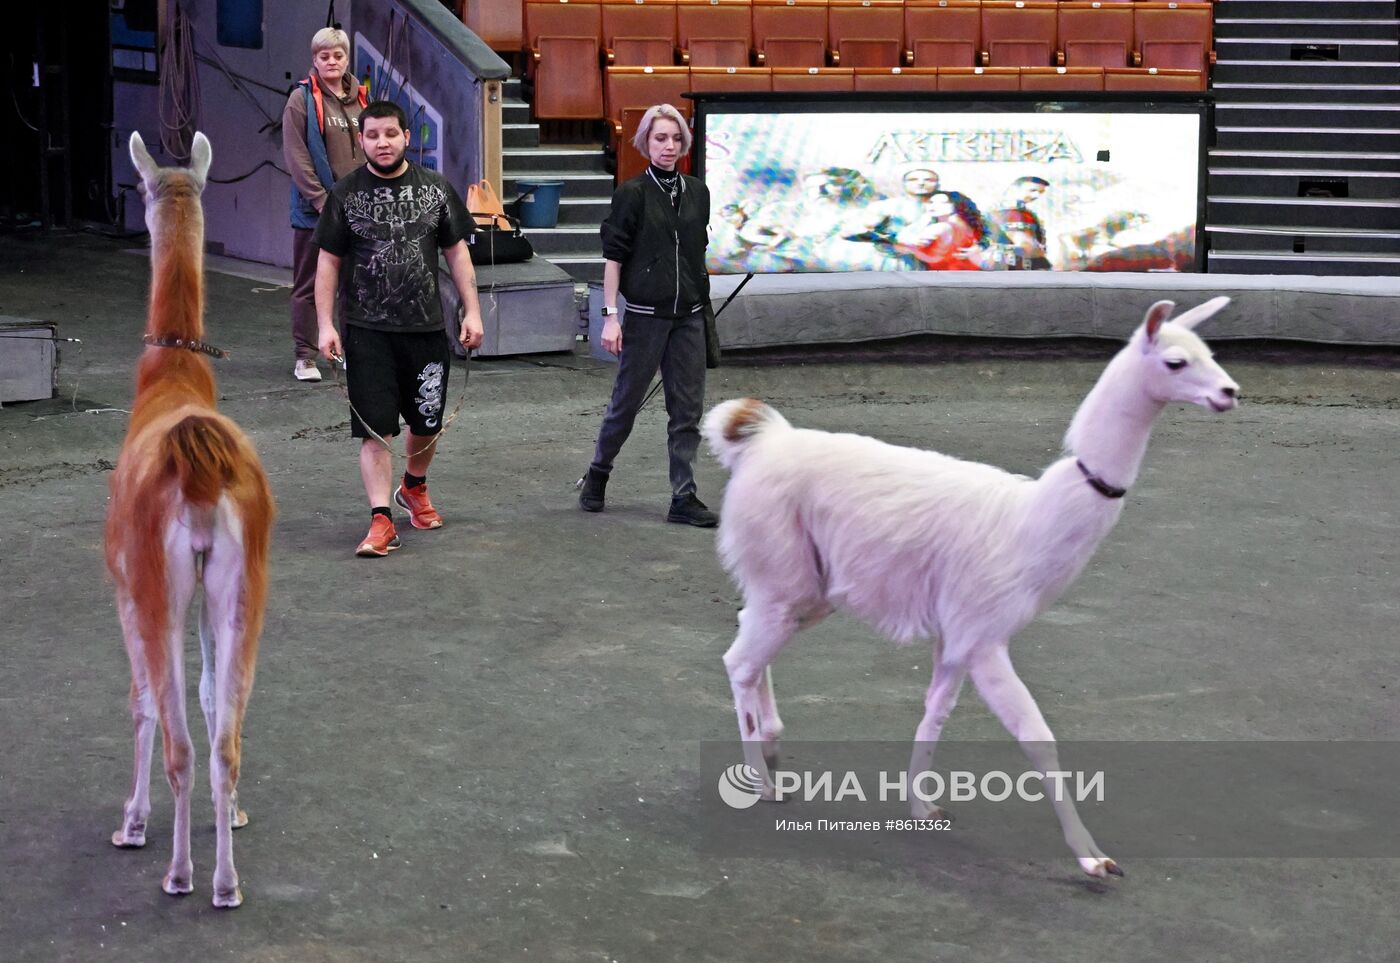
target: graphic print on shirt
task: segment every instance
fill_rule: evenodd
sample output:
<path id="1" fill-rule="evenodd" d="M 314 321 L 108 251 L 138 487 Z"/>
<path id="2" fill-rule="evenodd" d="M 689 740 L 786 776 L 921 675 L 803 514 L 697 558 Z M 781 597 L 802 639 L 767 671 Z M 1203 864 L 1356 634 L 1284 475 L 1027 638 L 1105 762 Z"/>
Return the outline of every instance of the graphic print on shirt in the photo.
<path id="1" fill-rule="evenodd" d="M 367 241 L 365 256 L 354 265 L 350 284 L 353 296 L 364 311 L 364 320 L 371 324 L 401 325 L 434 323 L 425 308 L 432 295 L 434 278 L 423 256 L 421 239 L 436 232 L 446 201 L 443 189 L 434 184 L 420 185 L 404 184 L 398 187 L 380 187 L 349 193 L 345 200 L 346 221 L 353 232 Z M 406 318 L 400 315 L 405 306 L 411 309 L 420 317 Z"/>
<path id="2" fill-rule="evenodd" d="M 427 364 L 417 378 L 420 384 L 415 402 L 418 410 L 425 418 L 424 424 L 428 428 L 437 428 L 443 406 L 444 367 L 439 361 Z"/>

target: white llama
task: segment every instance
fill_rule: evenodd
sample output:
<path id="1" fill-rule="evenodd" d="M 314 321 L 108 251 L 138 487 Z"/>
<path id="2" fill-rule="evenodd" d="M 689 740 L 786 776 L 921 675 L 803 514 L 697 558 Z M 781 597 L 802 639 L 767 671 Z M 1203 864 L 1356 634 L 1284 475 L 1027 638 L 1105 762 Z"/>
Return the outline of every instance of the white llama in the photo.
<path id="1" fill-rule="evenodd" d="M 1170 402 L 1189 402 L 1221 412 L 1236 407 L 1238 387 L 1191 329 L 1229 303 L 1219 296 L 1170 321 L 1173 302 L 1158 301 L 1082 403 L 1065 435 L 1065 455 L 1033 480 L 937 453 L 890 445 L 865 436 L 793 428 L 777 411 L 754 399 L 728 400 L 706 416 L 703 434 L 732 475 L 726 491 L 717 548 L 744 597 L 737 637 L 723 658 L 733 691 L 746 763 L 762 774 L 765 799 L 775 796 L 768 765 L 775 763 L 781 728 L 768 667 L 793 635 L 842 607 L 898 642 L 934 638 L 934 670 L 909 767 L 910 778 L 930 768 L 936 743 L 967 676 L 1040 773 L 1060 769 L 1053 734 L 1009 659 L 1009 639 L 1056 599 L 1080 572 L 1122 511 L 1122 497 L 1136 479 L 1155 417 Z M 1098 877 L 1122 871 L 1097 847 L 1068 797 L 1046 785 L 1067 842 L 1085 872 Z M 942 816 L 941 810 L 911 795 L 915 817 Z"/>

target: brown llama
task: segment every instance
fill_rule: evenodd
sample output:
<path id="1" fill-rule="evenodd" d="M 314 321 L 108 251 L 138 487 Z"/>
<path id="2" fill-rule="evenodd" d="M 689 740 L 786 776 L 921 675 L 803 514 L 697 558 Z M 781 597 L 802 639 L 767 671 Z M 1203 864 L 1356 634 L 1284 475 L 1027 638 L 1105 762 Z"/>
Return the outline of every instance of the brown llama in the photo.
<path id="1" fill-rule="evenodd" d="M 117 605 L 132 669 L 130 702 L 135 731 L 134 777 L 121 828 L 111 839 L 117 847 L 143 847 L 150 806 L 149 783 L 156 721 L 162 728 L 165 771 L 175 798 L 173 853 L 162 889 L 175 896 L 193 891 L 189 807 L 194 775 L 194 748 L 187 726 L 183 641 L 187 614 L 198 584 L 204 586 L 199 625 L 203 664 L 199 692 L 210 741 L 210 773 L 216 820 L 216 864 L 213 879 L 213 905 L 234 908 L 242 901 L 232 855 L 231 829 L 248 822 L 237 802 L 242 723 L 251 687 L 266 598 L 267 554 L 275 504 L 254 447 L 233 421 L 215 412 L 215 381 L 203 340 L 203 218 L 200 198 L 211 161 L 211 147 L 202 132 L 193 138 L 190 169 L 157 167 L 138 134 L 132 133 L 129 151 L 140 178 L 152 251 L 152 278 L 145 350 L 138 364 L 136 395 L 126 437 L 111 481 L 106 536 L 106 564 L 116 584 Z"/>

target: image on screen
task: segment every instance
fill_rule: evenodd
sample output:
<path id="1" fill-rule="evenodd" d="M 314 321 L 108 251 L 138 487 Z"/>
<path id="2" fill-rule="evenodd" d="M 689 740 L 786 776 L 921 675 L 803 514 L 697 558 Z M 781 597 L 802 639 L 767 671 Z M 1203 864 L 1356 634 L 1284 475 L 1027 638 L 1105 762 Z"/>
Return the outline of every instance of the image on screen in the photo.
<path id="1" fill-rule="evenodd" d="M 841 112 L 773 113 L 715 111 L 704 120 L 703 171 L 712 199 L 709 269 L 714 273 L 1051 270 L 1058 271 L 1194 271 L 1199 191 L 1200 114 L 1194 111 L 1125 113 L 1106 110 L 1078 112 Z"/>

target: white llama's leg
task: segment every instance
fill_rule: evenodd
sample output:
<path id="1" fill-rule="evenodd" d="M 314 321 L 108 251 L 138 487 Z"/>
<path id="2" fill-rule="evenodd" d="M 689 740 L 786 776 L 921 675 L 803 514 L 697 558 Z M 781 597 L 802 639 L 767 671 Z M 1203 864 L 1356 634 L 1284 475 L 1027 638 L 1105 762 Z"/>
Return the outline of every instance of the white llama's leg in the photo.
<path id="1" fill-rule="evenodd" d="M 999 646 L 976 655 L 970 673 L 980 695 L 1022 747 L 1033 768 L 1042 773 L 1060 770 L 1057 748 L 1052 734 L 1031 694 L 1015 672 L 1005 646 Z M 1122 875 L 1122 870 L 1098 848 L 1080 819 L 1073 801 L 1067 793 L 1055 791 L 1061 784 L 1054 780 L 1045 780 L 1045 794 L 1050 797 L 1067 843 L 1086 873 L 1092 876 Z"/>
<path id="2" fill-rule="evenodd" d="M 212 619 L 210 606 L 207 597 L 201 608 L 200 631 L 202 662 L 200 689 L 201 706 L 205 717 L 210 749 L 211 775 L 211 789 L 214 785 L 212 765 L 216 754 L 218 714 L 216 710 L 215 658 L 219 648 Z M 229 808 L 232 828 L 237 829 L 246 825 L 248 821 L 247 813 L 238 808 L 237 794 L 235 789 L 231 795 Z"/>
<path id="3" fill-rule="evenodd" d="M 965 664 L 944 662 L 935 654 L 936 663 L 925 699 L 925 713 L 917 729 L 906 776 L 906 790 L 913 817 L 921 819 L 948 818 L 948 813 L 931 800 L 925 800 L 915 794 L 915 781 L 919 774 L 931 770 L 936 746 L 944 726 L 956 704 L 967 674 Z"/>
<path id="4" fill-rule="evenodd" d="M 112 843 L 117 847 L 136 848 L 145 846 L 147 822 L 151 808 L 149 791 L 154 741 L 157 723 L 157 712 L 144 662 L 143 645 L 137 632 L 135 614 L 129 598 L 122 594 L 118 600 L 118 609 L 131 665 L 132 681 L 130 692 L 130 707 L 134 728 L 134 759 L 132 789 L 124 805 L 122 828 L 112 834 Z"/>
<path id="5" fill-rule="evenodd" d="M 778 712 L 772 681 L 772 666 L 767 665 L 762 675 L 759 691 L 759 707 L 760 711 L 759 730 L 762 736 L 763 754 L 770 771 L 776 770 L 779 763 L 779 746 L 784 727 Z M 833 607 L 823 602 L 820 606 L 804 614 L 798 621 L 797 631 L 805 630 L 821 622 L 833 612 Z"/>
<path id="6" fill-rule="evenodd" d="M 166 646 L 166 671 L 164 679 L 158 683 L 153 679 L 157 692 L 156 700 L 163 731 L 165 771 L 174 796 L 175 806 L 172 854 L 169 869 L 163 881 L 163 890 L 172 895 L 183 895 L 192 891 L 192 862 L 190 844 L 190 813 L 194 774 L 194 746 L 188 731 L 184 677 L 183 641 L 188 610 L 194 590 L 194 557 L 187 539 L 170 539 L 166 543 L 168 588 L 171 601 Z"/>
<path id="7" fill-rule="evenodd" d="M 739 629 L 735 641 L 722 657 L 734 697 L 745 761 L 762 777 L 762 798 L 772 800 L 777 794 L 764 756 L 771 751 L 776 759 L 776 740 L 781 731 L 771 728 L 778 722 L 767 671 L 772 661 L 798 628 L 797 620 L 785 606 L 765 601 L 750 601 L 739 614 Z M 767 710 L 763 690 L 768 687 Z"/>
<path id="8" fill-rule="evenodd" d="M 241 725 L 251 681 L 238 676 L 244 671 L 239 656 L 242 629 L 239 611 L 243 589 L 244 559 L 238 537 L 221 529 L 207 554 L 204 568 L 205 602 L 208 622 L 214 644 L 205 664 L 214 666 L 212 709 L 215 721 L 212 726 L 209 768 L 216 822 L 216 863 L 213 878 L 213 905 L 222 908 L 235 908 L 243 902 L 232 850 L 232 829 L 247 823 L 247 816 L 238 809 L 236 789 L 240 762 Z"/>

